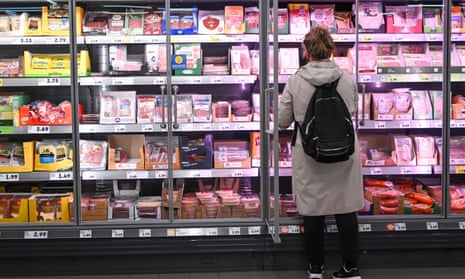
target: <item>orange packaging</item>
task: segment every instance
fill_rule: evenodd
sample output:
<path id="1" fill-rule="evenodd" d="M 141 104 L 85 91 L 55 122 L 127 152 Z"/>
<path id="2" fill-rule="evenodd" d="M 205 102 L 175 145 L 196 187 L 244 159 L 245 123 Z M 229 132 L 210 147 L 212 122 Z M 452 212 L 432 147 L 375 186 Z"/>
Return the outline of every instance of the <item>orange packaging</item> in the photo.
<path id="1" fill-rule="evenodd" d="M 225 24 L 224 33 L 227 34 L 241 34 L 245 33 L 244 13 L 244 9 L 243 6 L 225 6 L 224 10 L 225 14 Z"/>

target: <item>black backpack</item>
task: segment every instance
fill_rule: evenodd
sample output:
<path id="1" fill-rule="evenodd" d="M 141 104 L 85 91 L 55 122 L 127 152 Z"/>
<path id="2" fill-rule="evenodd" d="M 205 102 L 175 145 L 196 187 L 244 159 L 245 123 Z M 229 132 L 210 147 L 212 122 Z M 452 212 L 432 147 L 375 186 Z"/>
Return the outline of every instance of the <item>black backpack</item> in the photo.
<path id="1" fill-rule="evenodd" d="M 343 100 L 336 89 L 339 80 L 320 86 L 315 86 L 316 89 L 307 107 L 305 118 L 301 126 L 295 122 L 293 144 L 295 141 L 298 129 L 301 135 L 303 148 L 306 154 L 312 157 L 319 162 L 328 163 L 346 161 L 354 151 L 354 146 L 355 134 L 351 116 Z"/>

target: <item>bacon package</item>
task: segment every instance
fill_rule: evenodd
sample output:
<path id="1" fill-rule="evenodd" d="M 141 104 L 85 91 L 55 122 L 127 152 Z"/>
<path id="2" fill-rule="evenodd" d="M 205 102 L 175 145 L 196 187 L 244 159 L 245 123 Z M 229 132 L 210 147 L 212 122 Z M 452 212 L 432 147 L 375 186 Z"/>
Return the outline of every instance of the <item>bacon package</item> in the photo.
<path id="1" fill-rule="evenodd" d="M 358 24 L 358 28 L 359 32 L 364 33 L 385 33 L 385 24 L 383 12 L 383 4 L 380 2 L 363 2 L 359 4 L 358 12 L 354 12 L 354 14 L 358 14 L 359 18 Z M 355 3 L 353 7 L 355 11 Z"/>
<path id="2" fill-rule="evenodd" d="M 154 122 L 155 118 L 155 96 L 153 95 L 137 95 L 137 123 L 150 123 Z"/>
<path id="3" fill-rule="evenodd" d="M 158 35 L 162 34 L 162 12 L 160 11 L 151 11 L 144 15 L 143 34 L 146 35 Z"/>

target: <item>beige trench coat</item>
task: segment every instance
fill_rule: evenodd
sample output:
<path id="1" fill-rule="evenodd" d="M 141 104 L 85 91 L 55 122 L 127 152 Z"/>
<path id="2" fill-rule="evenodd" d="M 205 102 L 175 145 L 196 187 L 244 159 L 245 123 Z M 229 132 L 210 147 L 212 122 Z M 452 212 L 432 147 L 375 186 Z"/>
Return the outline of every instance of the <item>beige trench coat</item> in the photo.
<path id="1" fill-rule="evenodd" d="M 320 163 L 304 153 L 299 134 L 295 145 L 292 150 L 292 163 L 293 167 L 292 188 L 295 196 L 298 211 L 301 215 L 308 216 L 328 215 L 358 211 L 364 204 L 360 156 L 357 139 L 354 153 L 347 161 L 335 163 Z M 333 62 L 329 60 L 311 61 L 302 67 L 288 80 L 279 103 L 278 124 L 280 129 L 287 129 L 295 120 L 301 124 L 304 119 L 307 106 L 315 90 L 315 86 L 321 85 L 335 80 L 340 77 L 337 89 L 352 114 L 356 112 L 356 106 L 358 97 L 356 86 L 352 78 L 344 72 Z"/>

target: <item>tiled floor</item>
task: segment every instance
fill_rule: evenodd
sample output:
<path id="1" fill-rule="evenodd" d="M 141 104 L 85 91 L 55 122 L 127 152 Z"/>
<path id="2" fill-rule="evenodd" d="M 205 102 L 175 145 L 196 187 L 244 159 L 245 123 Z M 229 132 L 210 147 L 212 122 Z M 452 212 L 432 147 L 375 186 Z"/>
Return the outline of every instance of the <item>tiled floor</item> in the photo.
<path id="1" fill-rule="evenodd" d="M 156 274 L 113 275 L 90 275 L 62 276 L 8 277 L 12 279 L 101 279 L 303 279 L 307 278 L 305 271 L 299 270 L 293 271 L 261 271 L 239 272 L 222 272 L 200 273 L 178 273 Z M 383 269 L 373 268 L 361 270 L 363 279 L 465 279 L 465 264 L 464 267 L 440 267 L 418 268 L 397 268 Z M 331 274 L 333 271 L 329 270 L 324 278 L 328 279 L 332 278 Z"/>

